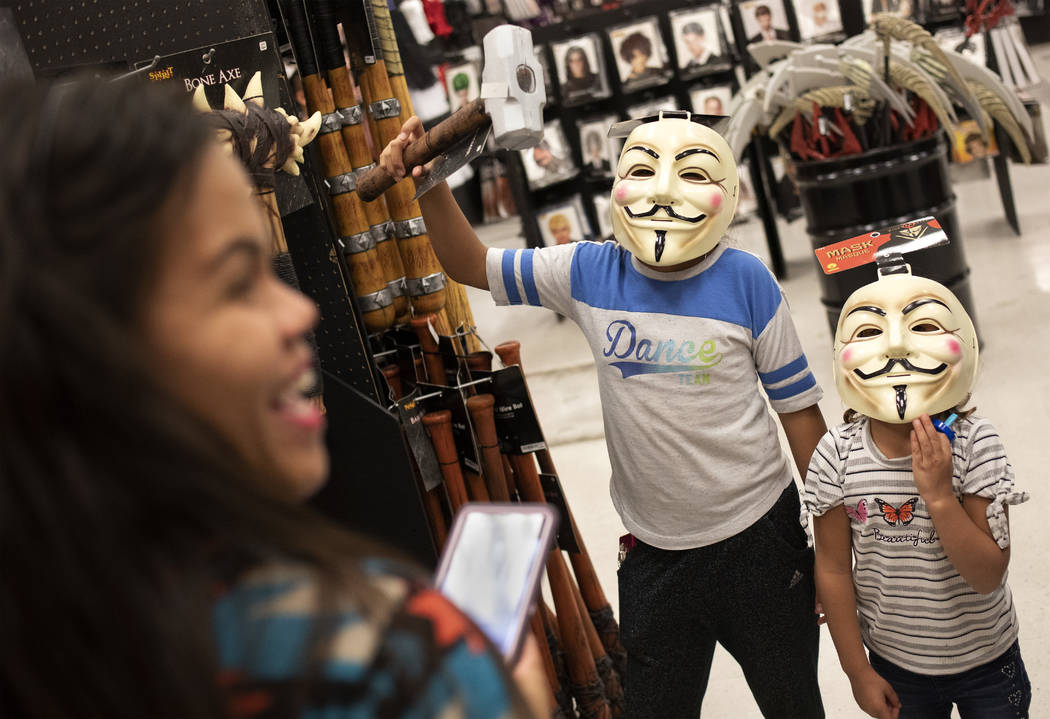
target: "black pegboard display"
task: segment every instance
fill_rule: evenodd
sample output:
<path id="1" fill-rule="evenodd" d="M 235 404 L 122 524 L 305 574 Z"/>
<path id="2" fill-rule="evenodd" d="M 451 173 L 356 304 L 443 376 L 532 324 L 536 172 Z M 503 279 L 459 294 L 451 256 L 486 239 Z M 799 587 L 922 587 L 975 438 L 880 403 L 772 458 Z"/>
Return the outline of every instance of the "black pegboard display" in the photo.
<path id="1" fill-rule="evenodd" d="M 360 329 L 364 325 L 348 295 L 346 280 L 333 244 L 317 240 L 330 236 L 328 221 L 319 204 L 311 203 L 300 209 L 282 217 L 287 242 L 301 286 L 319 306 L 320 318 L 315 334 L 322 367 L 374 401 L 380 401 L 380 395 L 374 372 L 374 363 Z M 312 147 L 307 147 L 307 163 L 312 164 L 316 159 Z M 303 171 L 303 178 L 316 178 L 313 172 Z"/>
<path id="2" fill-rule="evenodd" d="M 124 66 L 159 55 L 166 56 L 274 31 L 266 0 L 16 0 L 11 6 L 33 72 L 43 77 L 79 67 Z M 378 386 L 359 317 L 347 293 L 348 282 L 335 257 L 332 230 L 322 209 L 327 193 L 317 185 L 317 175 L 309 170 L 310 160 L 302 178 L 282 178 L 278 191 L 287 239 L 302 289 L 320 306 L 321 317 L 316 336 L 322 367 L 371 399 L 379 400 Z M 288 87 L 282 82 L 281 93 L 282 105 L 289 106 Z M 304 179 L 315 183 L 307 188 Z"/>
<path id="3" fill-rule="evenodd" d="M 66 68 L 133 61 L 174 53 L 212 43 L 218 43 L 271 30 L 264 0 L 226 0 L 221 6 L 212 0 L 23 0 L 12 3 L 27 55 L 35 72 Z"/>
<path id="4" fill-rule="evenodd" d="M 313 504 L 337 520 L 374 536 L 432 567 L 437 555 L 431 539 L 420 492 L 398 419 L 386 410 L 362 321 L 353 300 L 351 281 L 336 251 L 327 190 L 319 172 L 316 142 L 307 147 L 301 177 L 278 176 L 276 191 L 288 246 L 301 288 L 321 309 L 315 336 L 324 377 L 324 392 L 329 429 L 326 439 L 332 461 L 329 482 Z M 11 5 L 30 65 L 37 76 L 55 76 L 83 67 L 125 68 L 134 63 L 273 32 L 279 41 L 285 34 L 280 22 L 274 24 L 265 0 L 17 0 Z M 287 84 L 280 82 L 281 106 L 291 107 Z"/>

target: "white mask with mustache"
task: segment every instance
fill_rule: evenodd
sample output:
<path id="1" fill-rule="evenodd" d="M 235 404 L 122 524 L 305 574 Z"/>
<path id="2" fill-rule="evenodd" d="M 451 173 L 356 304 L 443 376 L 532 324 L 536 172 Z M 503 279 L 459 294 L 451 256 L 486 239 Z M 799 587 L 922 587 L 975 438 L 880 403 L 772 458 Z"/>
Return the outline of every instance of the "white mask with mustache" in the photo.
<path id="1" fill-rule="evenodd" d="M 834 371 L 838 393 L 848 406 L 860 413 L 888 423 L 908 423 L 924 413 L 931 415 L 950 409 L 966 401 L 975 381 L 978 356 L 977 337 L 970 317 L 952 292 L 935 281 L 902 273 L 884 275 L 878 281 L 857 289 L 844 304 L 836 332 Z"/>
<path id="2" fill-rule="evenodd" d="M 682 118 L 665 118 L 637 126 L 628 137 L 619 161 L 611 198 L 612 225 L 617 240 L 641 261 L 653 266 L 672 266 L 704 256 L 718 243 L 733 217 L 737 202 L 738 181 L 736 164 L 731 149 L 719 134 L 703 124 Z"/>

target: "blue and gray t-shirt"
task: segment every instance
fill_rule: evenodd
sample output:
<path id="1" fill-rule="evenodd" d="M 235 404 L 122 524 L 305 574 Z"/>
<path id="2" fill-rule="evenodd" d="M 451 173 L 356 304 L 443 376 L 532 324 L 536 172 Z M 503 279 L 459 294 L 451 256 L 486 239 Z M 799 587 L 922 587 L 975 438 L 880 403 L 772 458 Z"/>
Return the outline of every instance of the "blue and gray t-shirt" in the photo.
<path id="1" fill-rule="evenodd" d="M 649 269 L 616 243 L 581 242 L 539 249 L 487 251 L 487 277 L 495 303 L 545 306 L 574 320 L 586 335 L 597 365 L 607 443 L 612 467 L 611 496 L 625 526 L 641 541 L 665 549 L 685 549 L 711 544 L 741 532 L 764 514 L 792 479 L 791 463 L 779 444 L 777 426 L 767 407 L 765 396 L 777 413 L 795 412 L 817 403 L 822 394 L 808 366 L 779 285 L 759 259 L 749 253 L 719 245 L 700 264 L 679 272 L 665 273 Z"/>

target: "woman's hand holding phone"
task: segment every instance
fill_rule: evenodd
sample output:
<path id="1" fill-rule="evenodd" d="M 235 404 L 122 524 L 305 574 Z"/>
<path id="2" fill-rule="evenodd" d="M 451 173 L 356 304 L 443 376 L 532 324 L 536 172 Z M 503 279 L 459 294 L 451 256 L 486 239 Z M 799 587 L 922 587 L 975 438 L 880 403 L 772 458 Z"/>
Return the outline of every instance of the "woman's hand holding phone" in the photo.
<path id="1" fill-rule="evenodd" d="M 517 660 L 512 667 L 512 676 L 527 705 L 535 716 L 543 718 L 550 716 L 552 695 L 542 663 L 542 657 L 535 637 L 529 632 L 525 637 Z"/>

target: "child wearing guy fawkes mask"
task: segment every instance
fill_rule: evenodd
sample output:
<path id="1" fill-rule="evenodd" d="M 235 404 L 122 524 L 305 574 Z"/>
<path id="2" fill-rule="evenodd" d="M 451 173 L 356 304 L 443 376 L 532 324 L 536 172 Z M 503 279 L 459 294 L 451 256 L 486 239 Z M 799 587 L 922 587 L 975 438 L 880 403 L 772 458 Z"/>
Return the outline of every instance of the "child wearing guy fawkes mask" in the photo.
<path id="1" fill-rule="evenodd" d="M 738 660 L 764 716 L 803 719 L 824 716 L 816 677 L 818 638 L 812 569 L 813 557 L 797 519 L 800 506 L 789 459 L 781 448 L 770 402 L 782 425 L 801 474 L 826 427 L 816 405 L 821 396 L 798 339 L 778 283 L 758 258 L 720 242 L 736 208 L 738 184 L 735 160 L 725 141 L 710 125 L 724 118 L 667 112 L 635 123 L 620 156 L 610 202 L 617 244 L 584 242 L 527 250 L 487 249 L 480 243 L 443 184 L 420 198 L 435 251 L 448 274 L 459 282 L 490 290 L 497 304 L 540 304 L 574 320 L 587 337 L 596 361 L 612 472 L 611 493 L 614 505 L 633 538 L 619 573 L 622 639 L 629 656 L 624 691 L 631 719 L 699 716 L 716 641 Z M 398 178 L 404 173 L 400 152 L 422 128 L 413 119 L 383 153 L 380 164 Z"/>
<path id="2" fill-rule="evenodd" d="M 1017 620 L 1005 575 L 1009 556 L 1009 530 L 1005 505 L 1021 503 L 1028 497 L 1013 490 L 1013 473 L 996 429 L 987 421 L 962 410 L 974 383 L 979 349 L 973 325 L 960 301 L 943 285 L 911 275 L 903 265 L 853 293 L 843 306 L 836 334 L 834 368 L 839 395 L 850 408 L 844 423 L 825 434 L 813 456 L 805 484 L 805 506 L 814 519 L 817 585 L 842 667 L 849 677 L 858 706 L 873 717 L 948 717 L 955 702 L 963 719 L 999 716 L 1027 717 L 1032 693 L 1017 642 Z M 931 418 L 951 412 L 960 418 L 945 432 L 937 430 Z"/>

